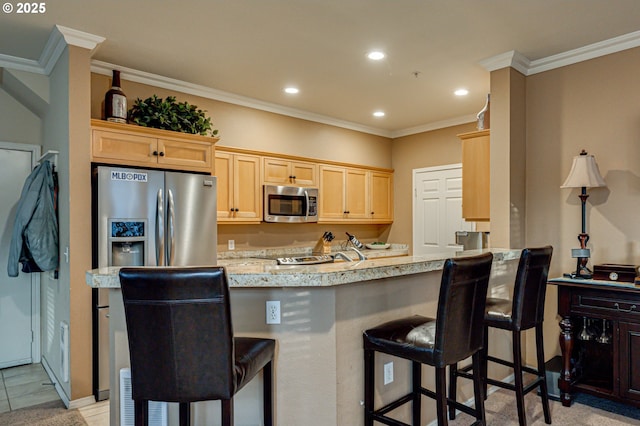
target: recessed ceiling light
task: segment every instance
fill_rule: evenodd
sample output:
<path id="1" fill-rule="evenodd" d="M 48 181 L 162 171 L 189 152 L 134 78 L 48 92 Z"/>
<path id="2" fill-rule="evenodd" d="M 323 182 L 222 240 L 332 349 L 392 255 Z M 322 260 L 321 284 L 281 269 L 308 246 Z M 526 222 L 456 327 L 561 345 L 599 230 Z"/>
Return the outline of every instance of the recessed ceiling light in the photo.
<path id="1" fill-rule="evenodd" d="M 367 57 L 372 60 L 380 60 L 384 58 L 385 56 L 385 54 L 383 52 L 379 51 L 372 51 L 367 54 Z"/>
<path id="2" fill-rule="evenodd" d="M 466 89 L 458 89 L 453 93 L 457 96 L 464 96 L 468 95 L 469 91 Z"/>
<path id="3" fill-rule="evenodd" d="M 299 89 L 295 87 L 287 87 L 283 90 L 287 93 L 290 94 L 295 94 L 299 93 Z"/>
<path id="4" fill-rule="evenodd" d="M 385 112 L 381 111 L 375 111 L 374 113 L 373 111 L 373 116 L 378 117 L 383 117 L 385 116 Z"/>

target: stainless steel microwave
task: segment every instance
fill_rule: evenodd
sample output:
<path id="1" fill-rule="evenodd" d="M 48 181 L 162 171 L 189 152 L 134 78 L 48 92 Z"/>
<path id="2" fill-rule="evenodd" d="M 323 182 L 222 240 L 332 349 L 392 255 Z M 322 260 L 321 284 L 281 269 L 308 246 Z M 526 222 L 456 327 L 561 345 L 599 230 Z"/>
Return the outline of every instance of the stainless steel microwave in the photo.
<path id="1" fill-rule="evenodd" d="M 264 212 L 263 217 L 265 222 L 290 223 L 305 223 L 318 221 L 318 188 L 297 187 L 289 186 L 264 185 Z"/>

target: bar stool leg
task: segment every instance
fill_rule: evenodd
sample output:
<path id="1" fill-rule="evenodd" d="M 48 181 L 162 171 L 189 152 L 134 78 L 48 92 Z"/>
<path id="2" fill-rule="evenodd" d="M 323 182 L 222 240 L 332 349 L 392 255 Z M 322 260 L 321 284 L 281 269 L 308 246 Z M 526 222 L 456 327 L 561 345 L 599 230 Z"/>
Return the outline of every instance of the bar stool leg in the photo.
<path id="1" fill-rule="evenodd" d="M 190 426 L 190 403 L 180 403 L 179 406 L 179 425 L 182 426 Z"/>
<path id="2" fill-rule="evenodd" d="M 518 331 L 512 331 L 513 341 L 513 357 L 515 386 L 517 410 L 518 412 L 520 426 L 526 426 L 526 416 L 524 402 L 523 376 L 522 367 L 521 344 L 521 333 Z"/>
<path id="3" fill-rule="evenodd" d="M 446 380 L 446 367 L 435 367 L 436 381 L 435 386 L 437 413 L 438 426 L 448 426 L 447 411 L 447 403 Z M 414 423 L 414 426 L 421 423 Z"/>
<path id="4" fill-rule="evenodd" d="M 481 365 L 483 361 L 480 352 L 476 352 L 472 357 L 473 367 L 473 374 L 474 394 L 476 414 L 476 418 L 479 422 L 480 425 L 486 425 L 486 416 L 484 406 L 485 395 L 483 389 L 485 382 L 481 374 Z"/>
<path id="5" fill-rule="evenodd" d="M 265 426 L 273 426 L 273 363 L 271 360 L 263 369 L 263 421 Z"/>
<path id="6" fill-rule="evenodd" d="M 375 374 L 374 361 L 375 351 L 364 349 L 364 365 L 365 387 L 365 398 L 364 404 L 365 426 L 373 426 L 373 418 L 372 416 L 374 400 L 374 394 Z"/>
<path id="7" fill-rule="evenodd" d="M 233 398 L 226 400 L 221 400 L 222 408 L 222 426 L 233 426 L 234 424 L 233 402 Z"/>
<path id="8" fill-rule="evenodd" d="M 489 340 L 488 336 L 489 332 L 489 327 L 485 325 L 484 327 L 483 342 L 483 347 L 480 352 L 481 364 L 481 375 L 482 381 L 484 400 L 488 399 L 487 398 L 487 394 L 488 388 L 486 380 L 488 376 L 488 350 Z"/>
<path id="9" fill-rule="evenodd" d="M 536 327 L 536 346 L 537 352 L 538 372 L 540 379 L 540 387 L 543 410 L 546 425 L 547 424 L 551 424 L 551 418 L 549 404 L 548 392 L 546 378 L 546 370 L 544 358 L 543 333 L 542 324 L 538 324 Z"/>
<path id="10" fill-rule="evenodd" d="M 148 410 L 148 400 L 134 400 L 134 422 L 135 426 L 148 426 L 148 417 L 149 419 Z"/>
<path id="11" fill-rule="evenodd" d="M 457 397 L 457 363 L 449 365 L 449 399 L 455 401 Z M 449 405 L 448 409 L 449 411 L 449 419 L 453 421 L 456 417 L 456 409 L 454 405 Z"/>
<path id="12" fill-rule="evenodd" d="M 413 425 L 421 425 L 421 393 L 420 389 L 421 387 L 421 363 L 412 360 L 412 391 L 413 395 L 412 406 L 412 417 Z"/>

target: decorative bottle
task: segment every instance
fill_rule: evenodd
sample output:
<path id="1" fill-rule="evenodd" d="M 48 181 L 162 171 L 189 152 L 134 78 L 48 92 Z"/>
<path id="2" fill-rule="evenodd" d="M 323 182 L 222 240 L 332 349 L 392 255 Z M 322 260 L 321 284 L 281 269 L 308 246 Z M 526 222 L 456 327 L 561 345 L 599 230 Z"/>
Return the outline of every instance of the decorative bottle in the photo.
<path id="1" fill-rule="evenodd" d="M 346 232 L 346 234 L 348 237 L 348 239 L 356 248 L 361 249 L 364 247 L 362 243 L 353 235 Z"/>
<path id="2" fill-rule="evenodd" d="M 120 71 L 113 70 L 112 85 L 111 89 L 105 94 L 105 100 L 104 104 L 105 108 L 105 119 L 108 121 L 123 123 L 127 123 L 127 98 L 120 86 Z"/>
<path id="3" fill-rule="evenodd" d="M 481 111 L 477 115 L 477 129 L 480 130 L 490 129 L 490 94 L 487 94 L 487 97 L 485 105 Z"/>

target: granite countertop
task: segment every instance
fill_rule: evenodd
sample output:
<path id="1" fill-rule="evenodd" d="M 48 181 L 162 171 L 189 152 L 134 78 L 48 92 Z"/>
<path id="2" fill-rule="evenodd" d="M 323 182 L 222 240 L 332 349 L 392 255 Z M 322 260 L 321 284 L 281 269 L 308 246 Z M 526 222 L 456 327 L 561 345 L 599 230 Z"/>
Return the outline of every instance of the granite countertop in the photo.
<path id="1" fill-rule="evenodd" d="M 445 258 L 474 255 L 489 251 L 494 253 L 494 263 L 518 259 L 520 255 L 521 249 L 486 249 L 484 250 L 454 251 L 430 255 L 416 256 L 398 255 L 390 257 L 391 252 L 376 254 L 371 253 L 379 250 L 365 250 L 369 260 L 348 262 L 342 261 L 338 262 L 303 266 L 277 265 L 275 261 L 250 257 L 219 260 L 219 265 L 226 267 L 230 288 L 303 287 L 324 287 L 427 272 L 442 270 Z M 86 281 L 89 286 L 96 288 L 120 288 L 118 276 L 119 267 L 96 268 L 86 273 Z"/>

